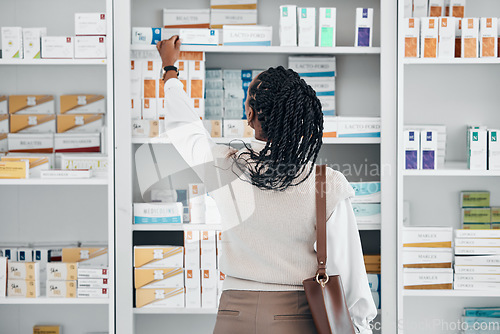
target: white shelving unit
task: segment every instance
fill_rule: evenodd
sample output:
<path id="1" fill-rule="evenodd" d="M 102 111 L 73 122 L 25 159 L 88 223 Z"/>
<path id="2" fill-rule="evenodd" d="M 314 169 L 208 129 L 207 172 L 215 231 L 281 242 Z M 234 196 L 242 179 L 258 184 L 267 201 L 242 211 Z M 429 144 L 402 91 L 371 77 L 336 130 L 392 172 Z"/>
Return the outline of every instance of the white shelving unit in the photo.
<path id="1" fill-rule="evenodd" d="M 340 116 L 382 116 L 382 138 L 325 138 L 320 158 L 322 162 L 341 164 L 352 159 L 351 164 L 373 164 L 381 167 L 388 166 L 395 169 L 396 137 L 396 10 L 392 0 L 362 0 L 355 2 L 317 0 L 307 5 L 318 7 L 337 7 L 338 25 L 353 28 L 339 31 L 337 35 L 337 44 L 342 46 L 331 48 L 280 47 L 182 46 L 181 51 L 205 51 L 206 68 L 254 69 L 280 65 L 288 66 L 288 55 L 337 55 L 337 109 Z M 121 255 L 116 260 L 117 275 L 120 279 L 116 281 L 116 304 L 117 332 L 125 334 L 139 333 L 144 334 L 154 333 L 168 325 L 172 331 L 210 333 L 215 319 L 216 310 L 169 309 L 161 308 L 133 309 L 133 294 L 132 241 L 138 233 L 153 233 L 178 232 L 189 229 L 220 229 L 220 226 L 202 225 L 132 225 L 132 202 L 142 200 L 135 174 L 139 172 L 134 165 L 135 153 L 142 144 L 152 144 L 151 149 L 158 150 L 161 144 L 171 144 L 167 138 L 130 138 L 130 120 L 126 117 L 119 117 L 115 122 L 116 148 L 117 181 L 116 186 L 116 252 Z M 130 32 L 132 27 L 162 26 L 161 15 L 157 15 L 164 8 L 208 8 L 209 1 L 199 0 L 178 4 L 173 1 L 147 0 L 125 0 L 115 4 L 115 24 L 118 28 L 115 35 L 115 79 L 115 105 L 117 110 L 129 110 L 130 87 L 129 58 L 121 55 L 158 57 L 155 45 L 130 45 Z M 384 309 L 380 313 L 384 334 L 396 333 L 396 287 L 395 244 L 391 230 L 395 231 L 396 221 L 395 201 L 396 174 L 380 172 L 382 187 L 382 208 L 383 226 L 362 226 L 360 230 L 381 230 L 382 264 L 383 279 L 382 284 L 382 302 Z M 354 15 L 356 6 L 375 8 L 375 31 L 373 48 L 357 48 L 346 45 L 354 45 Z M 289 2 L 281 1 L 259 1 L 258 19 L 260 24 L 273 25 L 273 44 L 279 44 L 277 18 L 279 5 Z M 165 145 L 160 147 L 163 155 L 167 154 L 175 170 L 185 170 L 185 166 L 171 145 Z M 218 144 L 236 143 L 241 139 L 227 138 L 214 138 Z M 363 176 L 352 176 L 348 176 L 351 181 L 366 180 Z M 243 137 L 243 142 L 249 143 L 251 139 Z M 154 314 L 163 315 L 157 318 Z"/>
<path id="2" fill-rule="evenodd" d="M 465 190 L 487 190 L 491 192 L 492 205 L 497 205 L 500 200 L 500 194 L 498 190 L 500 171 L 486 171 L 468 170 L 466 162 L 466 149 L 465 130 L 467 125 L 479 123 L 495 129 L 500 125 L 500 117 L 497 112 L 498 96 L 488 90 L 489 85 L 498 86 L 500 58 L 454 59 L 416 59 L 404 58 L 403 0 L 399 0 L 399 14 L 397 99 L 398 103 L 397 122 L 397 222 L 396 230 L 397 238 L 397 320 L 400 325 L 397 334 L 414 334 L 421 333 L 434 334 L 446 332 L 441 326 L 433 325 L 422 327 L 424 323 L 437 320 L 441 323 L 457 322 L 461 318 L 463 306 L 497 306 L 499 293 L 495 291 L 439 290 L 403 290 L 402 239 L 404 201 L 410 201 L 409 226 L 449 226 L 456 229 L 461 227 L 460 215 L 459 192 Z M 403 131 L 405 124 L 444 124 L 447 128 L 447 141 L 445 166 L 436 170 L 404 170 Z M 487 0 L 467 2 L 466 17 L 500 16 L 500 3 Z"/>
<path id="3" fill-rule="evenodd" d="M 108 157 L 108 174 L 88 179 L 28 179 L 20 180 L 0 179 L 0 209 L 2 216 L 0 223 L 0 244 L 48 243 L 87 242 L 107 242 L 109 262 L 109 298 L 46 298 L 44 290 L 40 298 L 0 298 L 0 332 L 16 334 L 31 332 L 34 325 L 48 323 L 61 325 L 65 333 L 104 331 L 115 334 L 115 290 L 114 261 L 115 257 L 114 164 L 114 71 L 113 0 L 98 0 L 76 1 L 55 0 L 49 4 L 31 0 L 0 3 L 0 26 L 47 27 L 49 36 L 74 36 L 74 14 L 78 12 L 105 12 L 107 20 L 107 59 L 0 59 L 0 95 L 25 94 L 47 94 L 56 96 L 56 111 L 59 107 L 58 97 L 63 94 L 87 93 L 105 95 L 107 103 L 105 121 L 108 129 L 103 134 Z"/>

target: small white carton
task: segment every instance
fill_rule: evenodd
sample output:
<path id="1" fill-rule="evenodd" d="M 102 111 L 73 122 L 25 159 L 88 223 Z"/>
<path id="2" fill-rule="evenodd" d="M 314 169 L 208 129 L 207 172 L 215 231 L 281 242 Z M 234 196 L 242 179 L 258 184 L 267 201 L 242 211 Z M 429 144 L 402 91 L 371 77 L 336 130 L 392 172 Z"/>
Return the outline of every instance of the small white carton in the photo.
<path id="1" fill-rule="evenodd" d="M 106 36 L 75 36 L 75 58 L 80 59 L 106 59 Z"/>
<path id="2" fill-rule="evenodd" d="M 253 25 L 257 24 L 257 9 L 247 9 L 243 10 L 239 9 L 211 9 L 210 20 L 210 29 L 221 29 L 225 25 Z"/>
<path id="3" fill-rule="evenodd" d="M 2 59 L 23 59 L 23 42 L 22 27 L 1 27 L 2 53 Z"/>
<path id="4" fill-rule="evenodd" d="M 177 28 L 209 28 L 210 22 L 210 9 L 169 9 L 163 9 L 163 24 L 164 28 L 172 29 Z"/>
<path id="5" fill-rule="evenodd" d="M 75 13 L 75 35 L 94 35 L 105 36 L 107 33 L 106 13 Z"/>
<path id="6" fill-rule="evenodd" d="M 480 53 L 481 57 L 498 57 L 498 20 L 495 16 L 494 18 L 490 17 L 491 18 L 480 18 Z"/>
<path id="7" fill-rule="evenodd" d="M 428 16 L 431 17 L 440 17 L 444 16 L 445 10 L 445 5 L 444 0 L 429 0 L 428 8 Z"/>
<path id="8" fill-rule="evenodd" d="M 58 280 L 54 281 L 48 280 L 46 286 L 46 296 L 49 298 L 77 298 L 77 281 L 74 280 L 70 281 L 66 281 Z"/>
<path id="9" fill-rule="evenodd" d="M 46 36 L 47 34 L 47 28 L 23 28 L 23 37 L 24 55 L 24 59 L 41 59 L 41 37 Z"/>
<path id="10" fill-rule="evenodd" d="M 297 7 L 298 25 L 298 47 L 312 47 L 316 46 L 316 8 L 310 7 L 305 8 L 303 7 Z"/>
<path id="11" fill-rule="evenodd" d="M 186 268 L 200 268 L 200 231 L 184 231 L 184 263 Z"/>
<path id="12" fill-rule="evenodd" d="M 137 45 L 155 45 L 162 40 L 162 28 L 140 27 L 132 27 L 132 44 Z"/>
<path id="13" fill-rule="evenodd" d="M 408 129 L 404 131 L 404 161 L 405 169 L 420 169 L 420 130 L 414 129 Z"/>
<path id="14" fill-rule="evenodd" d="M 422 130 L 420 134 L 420 154 L 421 160 L 420 158 L 421 164 L 420 169 L 437 169 L 437 153 L 438 147 L 437 132 L 433 130 Z"/>
<path id="15" fill-rule="evenodd" d="M 479 18 L 464 18 L 462 21 L 462 58 L 479 58 Z"/>
<path id="16" fill-rule="evenodd" d="M 404 9 L 404 18 L 409 18 L 413 17 L 413 0 L 404 0 L 404 5 L 403 3 Z"/>
<path id="17" fill-rule="evenodd" d="M 35 298 L 40 296 L 40 280 L 33 280 L 11 279 L 9 275 L 7 291 L 7 296 L 10 297 L 31 298 Z"/>
<path id="18" fill-rule="evenodd" d="M 421 17 L 421 58 L 436 58 L 438 54 L 439 18 L 429 17 Z"/>
<path id="19" fill-rule="evenodd" d="M 428 0 L 413 0 L 413 17 L 417 18 L 421 18 L 429 16 L 428 15 Z"/>
<path id="20" fill-rule="evenodd" d="M 488 132 L 488 170 L 500 170 L 500 144 L 499 140 L 500 130 L 495 130 L 489 129 Z"/>
<path id="21" fill-rule="evenodd" d="M 171 268 L 135 268 L 134 272 L 135 282 L 134 286 L 136 289 L 143 288 L 176 288 L 185 286 L 184 277 L 184 268 Z M 79 285 L 80 287 L 80 280 Z"/>
<path id="22" fill-rule="evenodd" d="M 280 25 L 279 30 L 280 46 L 297 46 L 297 6 L 293 5 L 281 5 L 280 8 Z"/>
<path id="23" fill-rule="evenodd" d="M 418 58 L 420 55 L 420 18 L 411 18 L 409 17 L 404 19 L 405 20 L 404 27 L 405 49 L 405 58 Z"/>
<path id="24" fill-rule="evenodd" d="M 178 223 L 182 224 L 183 207 L 181 202 L 174 203 L 134 203 L 134 224 L 171 223 Z"/>
<path id="25" fill-rule="evenodd" d="M 68 36 L 43 36 L 41 46 L 42 50 L 41 54 L 42 58 L 47 59 L 55 58 L 56 59 L 70 59 L 74 58 L 74 37 Z"/>
<path id="26" fill-rule="evenodd" d="M 321 7 L 319 10 L 319 38 L 318 45 L 322 47 L 336 47 L 336 37 L 337 29 L 336 25 L 337 21 L 336 16 L 336 8 L 329 8 Z"/>
<path id="27" fill-rule="evenodd" d="M 187 45 L 215 45 L 215 46 L 219 45 L 220 38 L 220 34 L 219 30 L 211 29 L 180 29 L 179 34 L 182 44 Z"/>
<path id="28" fill-rule="evenodd" d="M 450 16 L 451 16 L 459 18 L 464 18 L 465 16 L 465 10 L 466 0 L 451 0 L 450 3 Z"/>
<path id="29" fill-rule="evenodd" d="M 356 22 L 355 43 L 355 47 L 372 47 L 373 33 L 373 8 L 356 8 Z"/>
<path id="30" fill-rule="evenodd" d="M 468 168 L 472 170 L 487 170 L 487 130 L 479 127 L 469 128 L 467 131 L 467 145 L 468 149 L 467 156 Z"/>
<path id="31" fill-rule="evenodd" d="M 252 25 L 254 26 L 232 25 L 224 25 L 222 30 L 223 38 L 223 45 L 244 46 L 271 46 L 272 42 L 272 26 Z"/>
<path id="32" fill-rule="evenodd" d="M 455 57 L 455 40 L 456 36 L 455 34 L 456 26 L 456 22 L 455 24 L 456 19 L 452 17 L 439 17 L 439 46 L 438 48 L 439 58 L 451 59 Z"/>

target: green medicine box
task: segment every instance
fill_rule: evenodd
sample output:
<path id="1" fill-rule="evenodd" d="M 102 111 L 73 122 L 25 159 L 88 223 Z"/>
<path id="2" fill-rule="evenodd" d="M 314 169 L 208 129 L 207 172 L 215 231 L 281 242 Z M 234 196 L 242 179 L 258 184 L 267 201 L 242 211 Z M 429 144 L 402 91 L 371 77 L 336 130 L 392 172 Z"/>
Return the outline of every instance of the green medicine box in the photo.
<path id="1" fill-rule="evenodd" d="M 474 207 L 478 208 L 479 207 L 489 207 L 490 205 L 490 192 L 488 191 L 464 191 L 462 192 L 461 193 L 461 207 L 463 208 Z"/>

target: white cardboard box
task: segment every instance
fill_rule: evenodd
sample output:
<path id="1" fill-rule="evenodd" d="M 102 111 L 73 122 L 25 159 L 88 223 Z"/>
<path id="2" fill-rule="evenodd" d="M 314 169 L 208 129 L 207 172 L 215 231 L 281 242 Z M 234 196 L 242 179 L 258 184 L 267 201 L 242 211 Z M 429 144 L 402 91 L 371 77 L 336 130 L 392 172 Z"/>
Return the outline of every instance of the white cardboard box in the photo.
<path id="1" fill-rule="evenodd" d="M 26 248 L 22 247 L 24 248 L 19 248 L 17 249 L 17 253 L 18 261 L 21 262 L 33 262 L 33 249 L 31 248 Z"/>
<path id="2" fill-rule="evenodd" d="M 77 280 L 67 281 L 58 280 L 54 281 L 48 280 L 46 287 L 46 296 L 49 298 L 77 298 Z"/>
<path id="3" fill-rule="evenodd" d="M 288 66 L 295 71 L 302 77 L 322 77 L 322 80 L 327 79 L 323 77 L 327 77 L 335 77 L 336 73 L 336 56 L 290 56 L 288 59 Z"/>
<path id="4" fill-rule="evenodd" d="M 200 268 L 200 231 L 184 231 L 184 264 L 186 268 Z"/>
<path id="5" fill-rule="evenodd" d="M 409 129 L 404 131 L 404 161 L 405 169 L 420 169 L 420 130 L 413 129 Z"/>
<path id="6" fill-rule="evenodd" d="M 188 308 L 200 308 L 201 306 L 201 288 L 199 285 L 195 287 L 185 287 L 185 307 Z"/>
<path id="7" fill-rule="evenodd" d="M 453 229 L 450 227 L 405 227 L 403 230 L 402 241 L 403 239 L 403 247 L 416 247 L 439 248 L 452 248 Z"/>
<path id="8" fill-rule="evenodd" d="M 491 57 L 498 58 L 498 19 L 495 17 L 491 17 L 487 18 L 480 18 L 480 53 L 481 57 Z"/>
<path id="9" fill-rule="evenodd" d="M 106 59 L 106 36 L 75 36 L 75 58 L 80 59 Z"/>
<path id="10" fill-rule="evenodd" d="M 134 246 L 134 267 L 139 268 L 159 268 L 182 267 L 184 263 L 183 258 L 183 247 L 179 246 Z"/>
<path id="11" fill-rule="evenodd" d="M 50 58 L 59 59 L 70 59 L 74 58 L 74 37 L 66 36 L 42 36 L 42 42 L 41 46 L 42 50 L 41 56 L 45 59 L 52 59 Z"/>
<path id="12" fill-rule="evenodd" d="M 220 39 L 220 31 L 215 29 L 180 29 L 179 34 L 181 40 L 184 45 L 219 45 Z"/>
<path id="13" fill-rule="evenodd" d="M 163 9 L 163 24 L 164 28 L 209 28 L 210 22 L 210 9 L 169 9 Z"/>
<path id="14" fill-rule="evenodd" d="M 8 281 L 7 296 L 10 297 L 33 298 L 40 297 L 40 280 L 32 280 L 10 279 L 9 277 Z"/>
<path id="15" fill-rule="evenodd" d="M 427 17 L 428 13 L 428 0 L 413 0 L 413 17 L 418 18 L 420 18 Z"/>
<path id="16" fill-rule="evenodd" d="M 372 47 L 373 33 L 373 8 L 356 8 L 356 20 L 355 43 L 355 47 Z"/>
<path id="17" fill-rule="evenodd" d="M 316 46 L 316 8 L 310 7 L 297 7 L 298 25 L 298 47 L 312 47 Z"/>
<path id="18" fill-rule="evenodd" d="M 297 6 L 293 5 L 281 5 L 280 8 L 280 25 L 279 30 L 280 46 L 297 46 Z"/>
<path id="19" fill-rule="evenodd" d="M 183 206 L 181 202 L 177 202 L 175 203 L 134 203 L 134 224 L 148 224 L 161 223 L 159 224 L 168 223 L 178 223 L 182 224 Z"/>
<path id="20" fill-rule="evenodd" d="M 7 257 L 0 257 L 0 298 L 2 298 L 6 297 L 7 281 L 7 261 L 8 261 Z"/>
<path id="21" fill-rule="evenodd" d="M 108 298 L 109 294 L 108 288 L 97 289 L 85 288 L 77 288 L 77 297 L 80 298 Z"/>
<path id="22" fill-rule="evenodd" d="M 175 308 L 181 308 L 185 307 L 185 297 L 184 288 L 161 288 L 153 289 L 144 288 L 140 289 L 136 289 L 136 308 L 152 308 L 156 307 Z"/>
<path id="23" fill-rule="evenodd" d="M 78 279 L 78 263 L 50 262 L 46 263 L 47 273 L 47 280 L 54 281 L 60 280 L 64 281 L 68 280 L 69 281 L 74 281 Z"/>
<path id="24" fill-rule="evenodd" d="M 437 132 L 433 130 L 422 130 L 420 134 L 420 158 L 421 164 L 420 169 L 426 170 L 430 169 L 432 170 L 437 169 L 437 157 L 438 145 Z"/>
<path id="25" fill-rule="evenodd" d="M 322 47 L 336 47 L 336 36 L 337 30 L 336 23 L 337 25 L 336 12 L 336 8 L 329 8 L 321 7 L 319 10 L 319 34 L 318 45 Z"/>
<path id="26" fill-rule="evenodd" d="M 216 286 L 214 287 L 207 288 L 203 287 L 202 289 L 201 298 L 202 308 L 217 308 L 217 301 L 218 293 L 217 295 L 218 290 Z"/>
<path id="27" fill-rule="evenodd" d="M 439 27 L 439 19 L 434 17 L 421 17 L 421 58 L 436 58 L 438 54 L 438 41 L 439 33 L 438 35 Z"/>
<path id="28" fill-rule="evenodd" d="M 404 0 L 404 18 L 409 18 L 413 17 L 413 0 Z"/>
<path id="29" fill-rule="evenodd" d="M 1 27 L 2 53 L 2 59 L 23 59 L 23 50 L 22 27 Z"/>
<path id="30" fill-rule="evenodd" d="M 54 135 L 54 147 L 55 153 L 93 152 L 101 152 L 101 133 L 59 133 Z"/>
<path id="31" fill-rule="evenodd" d="M 500 144 L 499 140 L 500 130 L 495 130 L 489 129 L 488 132 L 488 170 L 500 170 Z"/>
<path id="32" fill-rule="evenodd" d="M 413 18 L 407 17 L 409 18 L 405 18 L 404 28 L 405 48 L 405 58 L 418 58 L 420 55 L 420 18 Z"/>
<path id="33" fill-rule="evenodd" d="M 451 59 L 455 57 L 455 40 L 456 36 L 455 33 L 456 27 L 455 18 L 451 17 L 440 17 L 439 20 L 439 46 L 438 48 L 439 58 Z"/>
<path id="34" fill-rule="evenodd" d="M 429 4 L 428 15 L 430 17 L 440 17 L 445 16 L 445 7 L 444 0 L 429 0 Z"/>
<path id="35" fill-rule="evenodd" d="M 213 269 L 217 268 L 216 248 L 215 231 L 201 231 L 200 234 L 201 241 L 200 242 L 201 255 L 200 260 L 200 264 L 202 269 Z"/>
<path id="36" fill-rule="evenodd" d="M 244 46 L 272 46 L 272 26 L 254 25 L 245 26 L 243 25 L 224 25 L 222 30 L 223 38 L 222 36 L 223 45 Z"/>
<path id="37" fill-rule="evenodd" d="M 201 273 L 199 267 L 195 267 L 191 268 L 186 267 L 184 271 L 185 279 L 185 286 L 191 288 L 196 287 L 200 287 L 201 285 Z"/>
<path id="38" fill-rule="evenodd" d="M 53 153 L 54 143 L 53 134 L 12 134 L 8 133 L 8 148 L 9 152 L 36 153 Z"/>
<path id="39" fill-rule="evenodd" d="M 352 197 L 351 200 L 352 203 L 381 203 L 381 182 L 350 182 L 350 186 L 351 185 L 355 191 L 355 197 Z"/>
<path id="40" fill-rule="evenodd" d="M 179 288 L 185 286 L 184 277 L 184 268 L 134 268 L 135 284 L 135 289 L 144 288 Z M 80 287 L 80 280 L 79 285 Z"/>
<path id="41" fill-rule="evenodd" d="M 472 170 L 487 170 L 487 130 L 483 128 L 469 128 L 467 132 L 467 142 L 468 150 L 467 154 L 468 168 Z"/>
<path id="42" fill-rule="evenodd" d="M 41 38 L 47 35 L 47 28 L 23 28 L 23 41 L 24 55 L 24 59 L 41 59 Z"/>
<path id="43" fill-rule="evenodd" d="M 475 58 L 479 57 L 479 18 L 464 18 L 462 21 L 462 58 Z"/>
<path id="44" fill-rule="evenodd" d="M 213 29 L 221 29 L 225 25 L 253 25 L 257 24 L 257 9 L 247 9 L 243 10 L 239 9 L 211 9 L 210 20 L 210 27 Z"/>
<path id="45" fill-rule="evenodd" d="M 108 268 L 104 268 L 100 267 L 92 268 L 82 267 L 84 268 L 78 268 L 78 279 L 95 278 L 99 278 L 101 279 L 105 278 L 109 278 L 109 275 Z"/>
<path id="46" fill-rule="evenodd" d="M 132 27 L 132 44 L 139 45 L 155 45 L 162 40 L 162 28 L 140 27 Z"/>
<path id="47" fill-rule="evenodd" d="M 465 16 L 465 10 L 466 0 L 451 0 L 450 3 L 450 16 L 461 18 L 464 18 Z"/>
<path id="48" fill-rule="evenodd" d="M 453 257 L 452 248 L 429 248 L 415 247 L 409 248 L 405 247 L 402 258 L 403 258 L 403 268 L 421 268 L 425 267 L 442 268 L 452 268 Z"/>
<path id="49" fill-rule="evenodd" d="M 404 289 L 452 289 L 453 281 L 453 269 L 449 268 L 405 268 L 403 271 Z"/>
<path id="50" fill-rule="evenodd" d="M 105 36 L 107 33 L 106 13 L 75 13 L 75 35 L 96 35 Z"/>

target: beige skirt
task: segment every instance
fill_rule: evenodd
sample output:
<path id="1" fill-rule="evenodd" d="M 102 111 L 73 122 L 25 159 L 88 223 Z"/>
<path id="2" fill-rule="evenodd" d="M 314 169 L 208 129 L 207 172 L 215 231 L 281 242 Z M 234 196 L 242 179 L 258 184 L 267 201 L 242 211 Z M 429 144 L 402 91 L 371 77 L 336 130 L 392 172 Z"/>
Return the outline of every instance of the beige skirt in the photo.
<path id="1" fill-rule="evenodd" d="M 304 291 L 257 291 L 227 290 L 222 293 L 214 333 L 215 334 L 294 334 L 317 334 Z"/>

